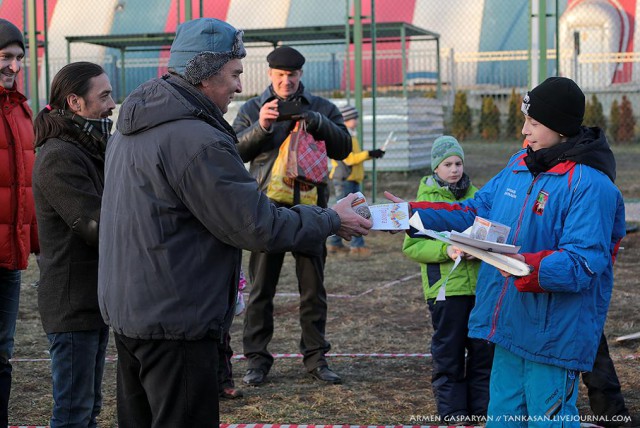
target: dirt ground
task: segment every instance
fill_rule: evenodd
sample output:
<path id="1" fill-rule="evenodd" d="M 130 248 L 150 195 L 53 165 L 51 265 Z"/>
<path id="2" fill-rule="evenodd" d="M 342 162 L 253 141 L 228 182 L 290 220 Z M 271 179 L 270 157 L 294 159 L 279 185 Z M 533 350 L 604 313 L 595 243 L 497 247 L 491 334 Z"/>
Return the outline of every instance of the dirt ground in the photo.
<path id="1" fill-rule="evenodd" d="M 244 388 L 245 398 L 221 403 L 221 418 L 223 423 L 390 425 L 429 425 L 436 412 L 430 385 L 431 360 L 428 356 L 431 330 L 427 307 L 422 295 L 418 265 L 405 258 L 400 251 L 403 236 L 376 232 L 366 238 L 367 244 L 373 251 L 372 257 L 329 256 L 326 269 L 326 287 L 330 295 L 327 337 L 332 345 L 330 366 L 345 379 L 342 385 L 321 385 L 307 376 L 299 357 L 277 358 L 266 384 L 256 388 Z M 14 380 L 10 406 L 10 425 L 47 425 L 52 403 L 47 341 L 42 329 L 37 310 L 35 281 L 39 273 L 33 262 L 23 276 L 21 303 L 14 355 Z M 605 329 L 628 406 L 633 413 L 640 415 L 640 339 L 617 343 L 615 337 L 640 331 L 640 294 L 637 289 L 640 276 L 640 232 L 625 237 L 616 266 L 616 283 Z M 286 256 L 276 300 L 276 331 L 269 350 L 275 354 L 297 354 L 299 341 L 298 303 L 292 256 Z M 464 144 L 467 155 L 467 171 L 475 183 L 481 185 L 504 164 L 513 146 L 494 144 Z M 640 152 L 636 147 L 618 152 L 618 183 L 626 198 L 639 198 L 637 168 Z M 115 427 L 115 348 L 111 340 L 103 385 L 104 407 L 100 420 L 102 427 Z M 398 173 L 379 176 L 378 191 L 389 189 L 404 198 L 413 199 L 420 173 L 404 174 Z M 239 354 L 242 350 L 240 339 L 243 318 L 239 316 L 232 327 L 232 346 Z M 246 368 L 245 360 L 235 359 L 233 365 L 238 385 Z M 582 385 L 578 404 L 582 414 L 590 415 L 585 389 Z"/>

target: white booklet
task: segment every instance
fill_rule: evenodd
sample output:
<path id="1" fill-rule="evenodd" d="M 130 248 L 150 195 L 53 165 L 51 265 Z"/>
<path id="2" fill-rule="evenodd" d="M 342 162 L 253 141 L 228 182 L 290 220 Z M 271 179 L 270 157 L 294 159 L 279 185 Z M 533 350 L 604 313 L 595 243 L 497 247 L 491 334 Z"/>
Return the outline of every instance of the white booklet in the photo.
<path id="1" fill-rule="evenodd" d="M 458 248 L 464 252 L 473 256 L 499 269 L 507 272 L 515 276 L 525 276 L 531 274 L 531 266 L 521 261 L 504 254 L 490 251 L 464 243 L 452 240 L 450 236 L 450 232 L 439 232 L 424 228 L 418 213 L 414 213 L 411 217 L 409 221 L 410 226 L 414 227 L 419 233 L 441 241 Z"/>
<path id="2" fill-rule="evenodd" d="M 450 231 L 449 234 L 449 239 L 457 243 L 461 243 L 469 245 L 491 252 L 506 254 L 516 254 L 520 250 L 520 246 L 515 246 L 513 245 L 483 240 L 472 238 L 469 233 L 465 233 L 466 231 L 462 233 L 454 231 Z"/>

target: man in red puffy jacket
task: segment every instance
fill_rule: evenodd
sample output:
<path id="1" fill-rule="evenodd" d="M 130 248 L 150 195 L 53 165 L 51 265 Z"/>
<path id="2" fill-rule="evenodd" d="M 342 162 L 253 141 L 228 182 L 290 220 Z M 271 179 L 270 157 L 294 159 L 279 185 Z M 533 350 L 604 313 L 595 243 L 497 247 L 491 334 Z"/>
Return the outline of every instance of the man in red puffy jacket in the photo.
<path id="1" fill-rule="evenodd" d="M 26 270 L 28 255 L 39 251 L 31 184 L 32 169 L 34 161 L 34 134 L 32 122 L 32 113 L 26 102 L 26 97 L 16 90 L 16 78 L 22 67 L 25 50 L 22 32 L 9 21 L 0 18 L 0 426 L 8 426 L 8 404 L 10 392 L 12 367 L 9 361 L 12 355 L 19 300 L 21 277 L 21 270 Z"/>

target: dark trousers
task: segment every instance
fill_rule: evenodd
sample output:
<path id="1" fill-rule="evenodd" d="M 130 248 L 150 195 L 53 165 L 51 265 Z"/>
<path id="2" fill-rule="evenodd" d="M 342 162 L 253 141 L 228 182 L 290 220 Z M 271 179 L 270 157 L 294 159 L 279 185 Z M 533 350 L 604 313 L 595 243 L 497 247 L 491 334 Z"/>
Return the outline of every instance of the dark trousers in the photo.
<path id="1" fill-rule="evenodd" d="M 432 377 L 432 389 L 437 402 L 438 414 L 443 418 L 455 416 L 486 416 L 489 400 L 489 383 L 493 358 L 493 345 L 486 341 L 468 337 L 468 321 L 469 315 L 475 304 L 475 296 L 449 296 L 446 300 L 437 302 L 432 298 L 428 302 L 434 333 L 432 339 L 431 350 L 433 362 Z"/>
<path id="2" fill-rule="evenodd" d="M 274 321 L 273 317 L 274 307 L 273 301 L 284 258 L 286 253 L 277 253 L 271 254 L 252 251 L 249 264 L 249 272 L 251 288 L 244 318 L 243 346 L 249 369 L 260 369 L 268 373 L 273 363 L 273 357 L 266 348 L 272 338 L 274 329 Z M 293 252 L 300 296 L 300 322 L 302 331 L 299 347 L 303 357 L 303 363 L 308 371 L 327 364 L 325 355 L 330 349 L 330 345 L 325 339 L 325 330 L 327 315 L 327 298 L 324 283 L 324 268 L 326 257 L 326 247 L 322 244 L 324 248 L 323 255 L 311 257 L 300 253 Z"/>
<path id="3" fill-rule="evenodd" d="M 617 376 L 613 362 L 610 356 L 606 338 L 603 332 L 597 352 L 594 364 L 592 371 L 583 373 L 582 378 L 584 384 L 587 388 L 590 407 L 595 415 L 611 417 L 617 415 L 625 416 L 629 414 L 621 390 L 621 386 Z"/>
<path id="4" fill-rule="evenodd" d="M 218 360 L 218 338 L 209 337 L 194 341 L 168 340 L 140 340 L 114 334 L 118 354 L 117 377 L 117 398 L 118 424 L 119 428 L 214 427 L 219 426 L 219 407 L 217 378 Z"/>
<path id="5" fill-rule="evenodd" d="M 217 341 L 218 351 L 218 370 L 217 374 L 218 378 L 218 391 L 222 392 L 224 388 L 231 388 L 235 387 L 233 376 L 232 365 L 231 360 L 233 356 L 233 351 L 230 344 L 231 340 L 230 332 L 226 332 L 224 335 L 223 340 Z"/>
<path id="6" fill-rule="evenodd" d="M 12 382 L 12 367 L 10 360 L 12 356 L 14 345 L 14 339 L 18 314 L 21 279 L 21 271 L 17 270 L 11 270 L 0 268 L 0 427 L 8 426 L 8 407 Z"/>

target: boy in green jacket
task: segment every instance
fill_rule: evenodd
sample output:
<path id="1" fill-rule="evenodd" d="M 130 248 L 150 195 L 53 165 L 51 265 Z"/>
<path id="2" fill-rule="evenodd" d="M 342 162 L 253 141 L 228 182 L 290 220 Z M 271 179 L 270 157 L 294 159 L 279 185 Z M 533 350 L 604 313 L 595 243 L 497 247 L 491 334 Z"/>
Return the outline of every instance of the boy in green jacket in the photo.
<path id="1" fill-rule="evenodd" d="M 481 422 L 486 415 L 489 398 L 489 384 L 493 355 L 493 346 L 487 341 L 467 338 L 469 315 L 475 303 L 475 289 L 480 262 L 476 259 L 462 258 L 456 267 L 454 263 L 459 254 L 454 248 L 440 241 L 406 236 L 403 245 L 403 253 L 421 265 L 424 294 L 428 304 L 434 331 L 431 347 L 433 361 L 432 372 L 432 389 L 437 402 L 438 415 L 449 424 Z M 464 172 L 464 152 L 457 140 L 451 136 L 441 136 L 433 142 L 431 157 L 432 174 L 421 178 L 416 201 L 451 202 L 472 198 L 477 189 Z"/>

